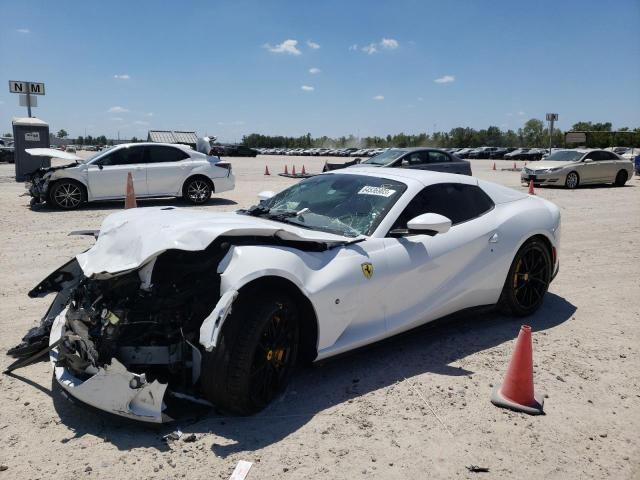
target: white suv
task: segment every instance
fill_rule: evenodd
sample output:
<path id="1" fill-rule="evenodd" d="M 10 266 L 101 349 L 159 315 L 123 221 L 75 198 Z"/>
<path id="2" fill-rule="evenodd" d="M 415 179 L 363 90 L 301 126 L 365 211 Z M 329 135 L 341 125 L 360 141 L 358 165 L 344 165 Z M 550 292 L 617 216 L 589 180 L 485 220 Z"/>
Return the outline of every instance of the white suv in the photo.
<path id="1" fill-rule="evenodd" d="M 155 143 L 135 143 L 119 145 L 101 152 L 86 160 L 64 167 L 57 167 L 41 169 L 34 173 L 28 188 L 33 198 L 32 204 L 45 201 L 55 207 L 68 210 L 78 208 L 84 201 L 111 200 L 125 198 L 128 172 L 132 174 L 136 198 L 155 197 L 182 197 L 187 201 L 194 204 L 202 204 L 209 200 L 212 193 L 218 193 L 234 189 L 235 179 L 229 163 L 220 161 L 218 157 L 208 156 L 182 145 Z M 48 156 L 44 152 L 35 154 Z"/>

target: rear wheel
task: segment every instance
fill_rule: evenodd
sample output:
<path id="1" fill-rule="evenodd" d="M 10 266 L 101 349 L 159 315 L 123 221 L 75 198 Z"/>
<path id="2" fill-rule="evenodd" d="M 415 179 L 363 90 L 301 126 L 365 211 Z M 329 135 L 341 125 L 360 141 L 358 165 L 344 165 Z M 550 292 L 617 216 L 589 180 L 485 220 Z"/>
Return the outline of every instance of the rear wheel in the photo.
<path id="1" fill-rule="evenodd" d="M 57 208 L 65 210 L 70 210 L 78 208 L 86 198 L 84 187 L 78 182 L 71 180 L 60 180 L 51 186 L 48 193 L 48 200 L 51 205 Z"/>
<path id="2" fill-rule="evenodd" d="M 565 180 L 565 186 L 570 189 L 573 189 L 578 187 L 579 183 L 579 177 L 577 173 L 578 172 L 573 171 L 569 173 L 568 173 Z"/>
<path id="3" fill-rule="evenodd" d="M 543 302 L 543 298 L 548 289 L 552 273 L 552 260 L 546 244 L 537 239 L 531 239 L 524 244 L 517 253 L 509 270 L 498 305 L 502 311 L 518 316 L 526 316 L 535 312 Z"/>
<path id="4" fill-rule="evenodd" d="M 206 398 L 219 407 L 244 415 L 255 413 L 266 407 L 275 396 L 285 389 L 296 362 L 299 342 L 299 311 L 296 304 L 286 295 L 273 292 L 266 292 L 252 296 L 247 291 L 244 300 L 240 297 L 232 315 L 227 318 L 215 349 L 211 352 L 205 352 L 203 357 L 202 388 Z"/>
<path id="5" fill-rule="evenodd" d="M 626 170 L 622 170 L 617 173 L 614 183 L 615 186 L 620 187 L 624 186 L 628 179 L 628 174 Z"/>
<path id="6" fill-rule="evenodd" d="M 186 181 L 183 187 L 183 198 L 187 201 L 193 204 L 201 204 L 205 203 L 210 199 L 212 192 L 212 185 L 210 180 L 203 177 L 193 177 Z"/>

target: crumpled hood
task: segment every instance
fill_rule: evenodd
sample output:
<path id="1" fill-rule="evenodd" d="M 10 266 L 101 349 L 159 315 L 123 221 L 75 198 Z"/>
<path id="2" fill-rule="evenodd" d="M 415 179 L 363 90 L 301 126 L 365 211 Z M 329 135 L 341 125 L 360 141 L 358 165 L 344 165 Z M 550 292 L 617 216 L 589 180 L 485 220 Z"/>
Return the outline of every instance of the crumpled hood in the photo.
<path id="1" fill-rule="evenodd" d="M 531 170 L 543 170 L 551 168 L 566 167 L 572 165 L 577 162 L 565 161 L 550 161 L 542 160 L 544 161 L 539 161 L 534 164 L 536 165 L 530 164 L 527 165 L 527 168 Z"/>
<path id="2" fill-rule="evenodd" d="M 103 221 L 97 241 L 92 248 L 76 257 L 86 277 L 103 274 L 110 275 L 138 268 L 165 251 L 171 249 L 190 251 L 203 250 L 219 236 L 255 236 L 276 237 L 282 240 L 309 242 L 320 242 L 335 245 L 354 241 L 354 238 L 346 237 L 302 228 L 261 218 L 235 213 L 218 213 L 168 207 L 150 207 L 124 210 L 110 215 Z"/>

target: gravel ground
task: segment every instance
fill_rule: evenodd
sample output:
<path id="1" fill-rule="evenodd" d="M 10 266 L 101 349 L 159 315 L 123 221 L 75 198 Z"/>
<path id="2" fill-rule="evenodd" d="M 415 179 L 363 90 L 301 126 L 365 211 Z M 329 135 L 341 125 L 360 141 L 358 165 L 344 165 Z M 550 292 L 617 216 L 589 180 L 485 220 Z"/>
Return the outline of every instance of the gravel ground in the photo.
<path id="1" fill-rule="evenodd" d="M 492 386 L 503 379 L 520 321 L 494 314 L 473 315 L 442 322 L 324 364 L 299 370 L 286 393 L 258 416 L 242 418 L 221 416 L 213 411 L 156 429 L 130 423 L 74 406 L 52 386 L 50 366 L 43 362 L 18 371 L 15 376 L 0 375 L 0 464 L 6 467 L 0 478 L 185 478 L 196 479 L 227 478 L 240 459 L 255 462 L 248 479 L 269 478 L 534 478 L 563 479 L 640 478 L 640 249 L 640 177 L 633 177 L 624 188 L 537 189 L 537 194 L 558 204 L 563 214 L 561 268 L 541 309 L 526 321 L 534 327 L 535 389 L 546 394 L 545 416 L 533 417 L 496 408 L 489 401 Z M 55 268 L 93 243 L 90 238 L 66 236 L 70 230 L 98 228 L 105 215 L 124 206 L 122 202 L 95 204 L 74 212 L 29 209 L 22 184 L 13 182 L 13 165 L 1 164 L 0 169 L 0 266 L 0 352 L 4 353 L 42 316 L 52 298 L 30 300 L 25 293 Z M 325 158 L 261 156 L 255 159 L 230 159 L 237 177 L 237 190 L 216 196 L 202 209 L 227 211 L 254 204 L 259 190 L 279 190 L 295 181 L 275 175 L 286 165 L 318 172 Z M 471 161 L 476 176 L 520 189 L 518 172 L 499 171 L 512 163 L 497 161 L 498 171 L 491 171 L 492 161 Z M 177 441 L 167 445 L 161 437 L 177 427 L 197 438 L 194 442 Z M 139 201 L 139 206 L 183 204 L 178 199 Z M 490 473 L 469 473 L 469 464 L 490 468 Z M 6 367 L 11 359 L 1 354 L 0 367 Z M 262 175 L 267 164 L 272 176 Z"/>

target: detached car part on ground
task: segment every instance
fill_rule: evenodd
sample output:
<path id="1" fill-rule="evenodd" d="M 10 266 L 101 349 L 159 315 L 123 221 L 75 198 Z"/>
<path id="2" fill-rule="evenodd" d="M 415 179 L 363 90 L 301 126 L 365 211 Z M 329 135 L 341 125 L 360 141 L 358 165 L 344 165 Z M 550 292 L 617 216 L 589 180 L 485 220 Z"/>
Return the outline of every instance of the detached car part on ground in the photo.
<path id="1" fill-rule="evenodd" d="M 573 150 L 555 150 L 545 159 L 533 165 L 526 166 L 521 171 L 521 183 L 526 184 L 533 180 L 535 186 L 548 185 L 564 186 L 570 189 L 574 189 L 581 185 L 610 183 L 618 187 L 623 186 L 633 175 L 634 167 L 632 162 L 623 158 L 611 151 L 599 150 L 577 149 Z"/>
<path id="2" fill-rule="evenodd" d="M 257 413 L 284 389 L 296 361 L 321 360 L 382 339 L 467 308 L 497 304 L 514 315 L 528 315 L 538 308 L 559 265 L 560 215 L 557 207 L 545 200 L 468 176 L 396 169 L 354 168 L 308 178 L 275 195 L 263 191 L 261 204 L 236 213 L 217 213 L 171 208 L 138 208 L 115 213 L 105 218 L 95 244 L 46 278 L 28 294 L 33 297 L 57 294 L 47 314 L 8 354 L 25 359 L 48 348 L 58 384 L 72 396 L 89 405 L 122 416 L 151 423 L 168 420 L 170 401 L 175 396 L 203 397 L 221 408 L 241 414 Z"/>
<path id="3" fill-rule="evenodd" d="M 136 143 L 119 145 L 98 153 L 86 160 L 69 153 L 50 149 L 27 149 L 31 155 L 66 159 L 75 163 L 62 166 L 39 169 L 33 173 L 27 187 L 32 199 L 31 206 L 45 202 L 56 208 L 67 210 L 76 209 L 85 202 L 124 199 L 128 173 L 132 174 L 134 189 L 137 198 L 163 197 L 182 197 L 193 205 L 207 202 L 213 194 L 235 189 L 235 178 L 229 163 L 220 161 L 218 157 L 208 156 L 182 145 L 153 143 Z"/>

